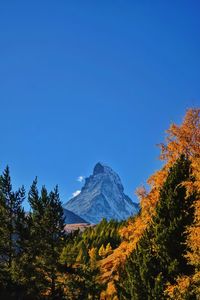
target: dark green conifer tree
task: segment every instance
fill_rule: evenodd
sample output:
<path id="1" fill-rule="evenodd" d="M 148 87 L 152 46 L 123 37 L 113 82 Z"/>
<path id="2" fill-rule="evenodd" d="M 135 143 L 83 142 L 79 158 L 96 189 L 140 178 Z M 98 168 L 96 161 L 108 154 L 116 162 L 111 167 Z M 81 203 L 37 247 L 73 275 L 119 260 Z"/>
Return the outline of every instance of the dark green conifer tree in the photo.
<path id="1" fill-rule="evenodd" d="M 37 180 L 35 180 L 32 185 L 29 194 L 29 201 L 31 208 L 31 228 L 30 249 L 34 250 L 30 254 L 32 263 L 34 267 L 33 273 L 33 280 L 35 277 L 34 286 L 35 292 L 39 295 L 47 293 L 51 299 L 56 299 L 57 290 L 60 290 L 57 279 L 61 262 L 59 260 L 64 242 L 64 228 L 63 209 L 59 197 L 58 188 L 56 187 L 53 192 L 48 193 L 45 187 L 43 185 L 40 196 L 37 189 Z"/>
<path id="2" fill-rule="evenodd" d="M 194 217 L 194 213 L 192 204 L 195 199 L 195 194 L 186 199 L 186 189 L 182 183 L 187 180 L 193 180 L 190 177 L 190 163 L 186 157 L 182 155 L 170 170 L 167 178 L 160 192 L 160 198 L 156 208 L 156 213 L 149 228 L 147 229 L 138 243 L 137 247 L 130 256 L 123 271 L 121 271 L 120 279 L 117 285 L 119 292 L 120 299 L 124 299 L 122 289 L 128 294 L 127 299 L 144 300 L 148 300 L 165 299 L 164 292 L 166 282 L 174 283 L 175 278 L 179 275 L 191 273 L 191 266 L 189 266 L 184 255 L 186 254 L 186 227 L 192 223 Z"/>
<path id="3" fill-rule="evenodd" d="M 73 300 L 86 299 L 96 300 L 100 299 L 100 295 L 102 291 L 105 286 L 98 281 L 99 272 L 99 268 L 91 269 L 88 264 L 86 265 L 79 266 L 80 267 L 73 269 L 73 273 L 71 275 L 68 280 L 67 285 L 68 290 L 67 299 Z"/>
<path id="4" fill-rule="evenodd" d="M 14 297 L 20 286 L 19 281 L 19 275 L 17 265 L 17 260 L 20 255 L 20 248 L 19 248 L 21 237 L 20 227 L 18 226 L 22 221 L 23 216 L 24 218 L 24 212 L 22 208 L 22 203 L 25 197 L 25 191 L 23 187 L 18 190 L 19 191 L 14 192 L 12 188 L 10 173 L 7 166 L 3 173 L 0 177 L 0 290 L 0 297 L 7 297 L 8 299 L 12 296 Z"/>

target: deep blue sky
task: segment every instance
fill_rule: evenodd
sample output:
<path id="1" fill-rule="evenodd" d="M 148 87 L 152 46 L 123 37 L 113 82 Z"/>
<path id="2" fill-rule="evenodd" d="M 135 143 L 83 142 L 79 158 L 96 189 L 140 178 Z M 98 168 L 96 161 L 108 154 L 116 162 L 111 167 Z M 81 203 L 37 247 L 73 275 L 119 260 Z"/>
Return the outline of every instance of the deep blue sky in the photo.
<path id="1" fill-rule="evenodd" d="M 36 174 L 39 178 L 39 183 L 51 188 L 58 183 L 62 200 L 67 200 L 75 190 L 80 189 L 82 184 L 76 181 L 78 176 L 89 176 L 96 161 L 105 162 L 116 170 L 121 177 L 127 193 L 133 198 L 135 188 L 144 183 L 148 176 L 160 166 L 158 159 L 159 151 L 155 145 L 164 140 L 164 130 L 168 128 L 171 122 L 180 123 L 187 108 L 200 105 L 200 1 L 188 1 L 132 1 L 74 1 L 61 0 L 55 1 L 16 1 L 0 0 L 0 7 L 0 157 L 0 170 L 9 163 L 15 187 L 23 183 L 28 188 Z"/>

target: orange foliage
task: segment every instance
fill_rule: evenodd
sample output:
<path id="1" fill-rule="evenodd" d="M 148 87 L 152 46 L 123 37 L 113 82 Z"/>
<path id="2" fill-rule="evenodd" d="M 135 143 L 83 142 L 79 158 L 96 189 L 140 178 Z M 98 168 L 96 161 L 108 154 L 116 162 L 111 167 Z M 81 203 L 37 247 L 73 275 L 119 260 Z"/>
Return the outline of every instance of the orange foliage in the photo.
<path id="1" fill-rule="evenodd" d="M 164 160 L 165 164 L 162 169 L 154 173 L 147 181 L 151 188 L 149 192 L 146 191 L 144 187 L 138 189 L 137 193 L 140 199 L 141 213 L 136 217 L 134 221 L 130 221 L 127 226 L 121 229 L 120 233 L 123 238 L 123 241 L 119 247 L 113 251 L 113 253 L 104 259 L 100 261 L 100 266 L 102 277 L 102 281 L 109 282 L 108 288 L 112 280 L 117 278 L 117 270 L 120 264 L 124 263 L 128 255 L 132 252 L 140 238 L 150 222 L 155 211 L 155 207 L 159 198 L 160 189 L 165 181 L 170 168 L 181 154 L 185 154 L 190 159 L 191 163 L 192 172 L 195 178 L 195 182 L 186 182 L 185 184 L 188 189 L 188 194 L 194 190 L 200 192 L 200 109 L 189 109 L 187 112 L 182 124 L 180 126 L 173 124 L 171 126 L 167 132 L 166 144 L 160 144 L 161 152 L 160 159 Z M 195 206 L 195 213 L 196 217 L 195 226 L 189 227 L 189 236 L 188 243 L 192 245 L 190 254 L 188 252 L 188 257 L 193 264 L 199 261 L 200 233 L 200 206 L 199 201 L 196 201 Z M 184 280 L 178 279 L 183 285 Z M 108 296 L 110 294 L 109 287 L 107 291 Z"/>
<path id="2" fill-rule="evenodd" d="M 109 282 L 107 288 L 107 290 L 102 292 L 100 296 L 100 299 L 103 300 L 116 300 L 118 299 L 116 295 L 116 290 L 114 284 L 111 282 Z"/>
<path id="3" fill-rule="evenodd" d="M 180 300 L 187 299 L 186 297 L 189 291 L 189 289 L 191 285 L 191 280 L 188 276 L 184 276 L 182 277 L 177 279 L 177 285 L 169 285 L 166 290 L 165 293 L 168 297 L 169 299 L 173 299 Z"/>

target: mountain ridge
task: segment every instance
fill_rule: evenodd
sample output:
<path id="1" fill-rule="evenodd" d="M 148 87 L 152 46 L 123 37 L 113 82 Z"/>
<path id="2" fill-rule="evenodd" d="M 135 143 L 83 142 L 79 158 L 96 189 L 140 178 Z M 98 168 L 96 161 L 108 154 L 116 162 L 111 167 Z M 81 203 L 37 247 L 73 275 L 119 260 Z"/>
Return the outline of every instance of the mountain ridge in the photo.
<path id="1" fill-rule="evenodd" d="M 65 208 L 63 208 L 64 219 L 64 223 L 67 224 L 88 224 L 88 222 L 87 222 L 82 218 L 78 215 L 71 211 Z"/>

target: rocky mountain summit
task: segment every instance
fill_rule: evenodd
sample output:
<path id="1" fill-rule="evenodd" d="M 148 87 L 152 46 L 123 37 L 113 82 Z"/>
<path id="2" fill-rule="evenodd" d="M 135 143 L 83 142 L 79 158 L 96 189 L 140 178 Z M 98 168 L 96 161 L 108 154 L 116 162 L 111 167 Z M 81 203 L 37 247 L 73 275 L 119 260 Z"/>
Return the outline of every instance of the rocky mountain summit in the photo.
<path id="1" fill-rule="evenodd" d="M 104 217 L 108 220 L 113 219 L 122 220 L 127 218 L 132 215 L 136 214 L 138 211 L 138 204 L 134 203 L 128 196 L 124 194 L 124 190 L 123 186 L 119 177 L 110 167 L 106 165 L 101 163 L 97 163 L 94 168 L 92 175 L 85 179 L 85 183 L 80 193 L 76 196 L 69 200 L 64 206 L 64 208 L 68 209 L 88 222 L 95 224 L 100 222 Z"/>

